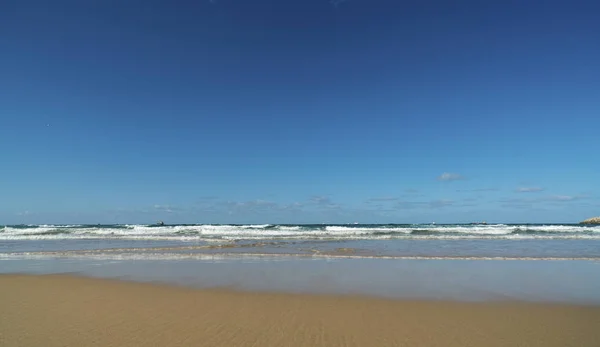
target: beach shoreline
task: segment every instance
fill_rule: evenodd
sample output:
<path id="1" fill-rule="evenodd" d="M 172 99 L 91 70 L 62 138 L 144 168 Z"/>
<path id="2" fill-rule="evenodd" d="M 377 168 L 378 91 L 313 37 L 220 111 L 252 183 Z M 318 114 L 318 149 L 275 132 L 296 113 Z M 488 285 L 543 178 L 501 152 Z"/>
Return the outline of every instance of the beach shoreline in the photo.
<path id="1" fill-rule="evenodd" d="M 600 305 L 600 262 L 572 260 L 511 260 L 407 260 L 372 258 L 358 259 L 335 258 L 261 257 L 212 256 L 200 259 L 174 259 L 161 257 L 135 259 L 70 257 L 62 258 L 15 258 L 0 260 L 0 273 L 11 274 L 73 274 L 96 278 L 123 279 L 140 282 L 163 283 L 202 289 L 219 288 L 233 288 L 244 291 L 279 292 L 286 293 L 347 294 L 411 300 L 486 301 L 517 301 L 565 303 L 589 305 Z"/>
<path id="2" fill-rule="evenodd" d="M 537 303 L 510 301 L 482 302 L 475 303 L 427 300 L 403 300 L 356 295 L 308 294 L 242 291 L 222 288 L 202 289 L 167 284 L 145 283 L 67 275 L 42 275 L 4 274 L 0 277 L 0 345 L 5 346 L 150 346 L 368 346 L 518 346 L 600 346 L 600 331 L 596 328 L 600 317 L 600 306 L 553 303 Z"/>

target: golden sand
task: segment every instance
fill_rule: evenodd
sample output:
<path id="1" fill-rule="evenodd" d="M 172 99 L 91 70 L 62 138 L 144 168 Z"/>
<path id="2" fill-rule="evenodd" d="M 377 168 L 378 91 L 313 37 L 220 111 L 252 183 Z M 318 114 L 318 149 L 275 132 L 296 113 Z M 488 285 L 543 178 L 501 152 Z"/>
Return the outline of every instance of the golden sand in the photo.
<path id="1" fill-rule="evenodd" d="M 0 347 L 26 346 L 162 346 L 253 346 L 257 347 L 278 346 L 484 346 L 557 346 L 600 347 L 600 308 L 570 305 L 522 303 L 474 303 L 394 300 L 348 296 L 236 292 L 227 290 L 204 290 L 158 285 L 54 275 L 43 276 L 1 275 L 0 280 Z"/>

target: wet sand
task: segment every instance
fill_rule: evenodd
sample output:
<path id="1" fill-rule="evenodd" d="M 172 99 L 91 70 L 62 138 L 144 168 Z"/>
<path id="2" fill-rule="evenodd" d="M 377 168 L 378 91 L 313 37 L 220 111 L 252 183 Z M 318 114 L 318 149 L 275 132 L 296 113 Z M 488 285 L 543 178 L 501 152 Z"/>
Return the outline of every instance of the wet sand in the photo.
<path id="1" fill-rule="evenodd" d="M 600 346 L 600 307 L 516 302 L 493 302 L 477 303 L 438 301 L 415 301 L 384 299 L 360 296 L 243 292 L 224 289 L 197 289 L 164 285 L 56 275 L 0 275 L 0 346 L 288 346 L 579 346 Z"/>

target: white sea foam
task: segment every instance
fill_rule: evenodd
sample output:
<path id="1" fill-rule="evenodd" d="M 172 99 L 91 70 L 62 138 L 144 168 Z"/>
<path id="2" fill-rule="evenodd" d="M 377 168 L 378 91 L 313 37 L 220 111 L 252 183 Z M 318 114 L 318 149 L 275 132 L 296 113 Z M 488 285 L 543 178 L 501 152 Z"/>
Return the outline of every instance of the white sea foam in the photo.
<path id="1" fill-rule="evenodd" d="M 333 226 L 326 226 L 324 234 L 337 235 L 365 235 L 381 233 L 400 233 L 409 234 L 412 229 L 404 227 L 405 228 L 399 227 L 396 228 L 392 227 L 379 227 L 365 228 L 355 227 Z"/>
<path id="2" fill-rule="evenodd" d="M 312 259 L 385 259 L 408 260 L 471 260 L 504 261 L 508 260 L 533 261 L 537 260 L 554 261 L 599 261 L 600 257 L 549 257 L 501 256 L 425 256 L 377 255 L 346 255 L 324 254 L 283 254 L 261 253 L 215 253 L 211 254 L 201 253 L 175 253 L 157 252 L 135 253 L 71 252 L 36 252 L 12 253 L 0 253 L 0 260 L 21 259 L 45 259 L 68 258 L 77 258 L 105 260 L 211 260 L 229 261 L 239 259 L 254 260 L 282 260 L 291 258 Z"/>
<path id="3" fill-rule="evenodd" d="M 154 240 L 179 240 L 183 241 L 206 240 L 279 239 L 337 239 L 341 240 L 372 239 L 376 240 L 395 239 L 492 239 L 600 239 L 600 226 L 558 225 L 457 225 L 365 226 L 341 226 L 337 225 L 321 226 L 303 226 L 299 225 L 281 226 L 265 224 L 261 225 L 185 225 L 163 226 L 132 225 L 114 226 L 46 225 L 31 227 L 21 227 L 7 226 L 0 230 L 0 240 L 49 240 L 72 239 L 111 239 Z"/>

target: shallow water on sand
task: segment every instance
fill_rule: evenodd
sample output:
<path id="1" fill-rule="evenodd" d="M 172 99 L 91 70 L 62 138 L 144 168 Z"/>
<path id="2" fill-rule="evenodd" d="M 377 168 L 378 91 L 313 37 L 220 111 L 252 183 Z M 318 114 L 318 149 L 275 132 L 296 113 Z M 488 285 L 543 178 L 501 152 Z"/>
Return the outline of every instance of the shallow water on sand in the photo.
<path id="1" fill-rule="evenodd" d="M 122 258 L 129 257 L 153 259 L 171 258 L 175 255 L 194 257 L 199 254 L 269 254 L 319 256 L 385 257 L 451 258 L 462 258 L 561 259 L 600 260 L 600 240 L 555 239 L 531 240 L 444 239 L 422 240 L 294 240 L 242 240 L 230 242 L 179 241 L 104 239 L 78 239 L 74 240 L 24 240 L 0 242 L 0 259 L 8 257 L 45 257 L 93 256 L 97 258 L 103 255 L 109 258 Z"/>
<path id="2" fill-rule="evenodd" d="M 495 300 L 514 300 L 600 304 L 600 261 L 542 261 L 442 260 L 407 260 L 372 258 L 344 259 L 297 258 L 291 257 L 245 257 L 206 255 L 204 259 L 152 260 L 117 260 L 74 258 L 48 259 L 26 259 L 0 260 L 0 273 L 24 273 L 43 274 L 68 273 L 96 277 L 115 278 L 148 282 L 159 282 L 204 288 L 225 287 L 244 290 L 313 293 L 359 294 L 408 299 L 430 299 L 472 301 Z"/>

